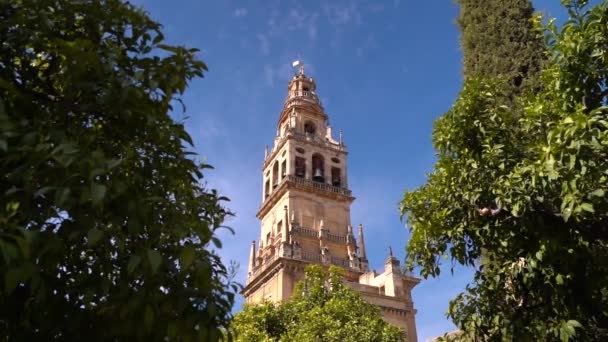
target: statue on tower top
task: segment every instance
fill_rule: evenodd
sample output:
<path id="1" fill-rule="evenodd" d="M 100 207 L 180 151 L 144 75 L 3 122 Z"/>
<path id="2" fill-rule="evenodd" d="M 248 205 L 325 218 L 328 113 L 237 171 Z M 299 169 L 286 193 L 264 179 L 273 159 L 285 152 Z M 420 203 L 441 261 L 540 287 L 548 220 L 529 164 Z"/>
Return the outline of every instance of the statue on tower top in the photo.
<path id="1" fill-rule="evenodd" d="M 300 75 L 304 75 L 304 63 L 300 60 L 299 59 L 291 63 L 293 68 L 298 67 L 299 69 L 299 73 Z"/>

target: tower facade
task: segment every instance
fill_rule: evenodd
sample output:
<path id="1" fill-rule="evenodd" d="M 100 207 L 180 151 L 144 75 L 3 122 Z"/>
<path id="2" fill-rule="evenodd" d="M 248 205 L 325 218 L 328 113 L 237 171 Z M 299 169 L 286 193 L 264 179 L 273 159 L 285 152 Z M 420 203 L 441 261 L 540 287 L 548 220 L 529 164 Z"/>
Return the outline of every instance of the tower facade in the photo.
<path id="1" fill-rule="evenodd" d="M 289 82 L 288 95 L 278 121 L 277 130 L 272 149 L 266 148 L 262 171 L 263 182 L 262 201 L 257 217 L 261 222 L 260 240 L 251 244 L 247 282 L 242 292 L 247 302 L 254 303 L 264 300 L 279 301 L 288 299 L 293 293 L 296 282 L 303 278 L 305 266 L 310 263 L 339 266 L 345 270 L 345 282 L 359 293 L 368 301 L 380 306 L 385 320 L 401 328 L 406 334 L 408 341 L 416 341 L 415 312 L 411 295 L 412 289 L 420 280 L 401 270 L 398 259 L 394 258 L 391 251 L 385 263 L 384 273 L 370 271 L 365 246 L 363 225 L 359 224 L 355 234 L 350 217 L 350 205 L 355 199 L 348 187 L 347 166 L 347 151 L 341 131 L 336 141 L 326 114 L 318 98 L 314 80 L 304 74 L 304 69 L 301 65 L 299 71 Z"/>

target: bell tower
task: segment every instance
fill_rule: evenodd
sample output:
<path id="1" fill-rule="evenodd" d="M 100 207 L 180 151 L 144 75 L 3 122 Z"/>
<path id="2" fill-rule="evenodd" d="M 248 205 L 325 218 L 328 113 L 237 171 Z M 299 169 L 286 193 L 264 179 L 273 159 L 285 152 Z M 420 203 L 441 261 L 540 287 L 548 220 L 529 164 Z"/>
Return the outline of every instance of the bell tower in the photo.
<path id="1" fill-rule="evenodd" d="M 386 320 L 402 328 L 408 335 L 408 341 L 416 341 L 414 316 L 415 312 L 409 291 L 420 281 L 400 271 L 399 261 L 391 256 L 391 267 L 381 274 L 370 271 L 365 247 L 363 226 L 358 224 L 356 239 L 350 216 L 350 205 L 355 199 L 348 187 L 347 166 L 347 150 L 341 131 L 336 141 L 326 113 L 317 95 L 315 81 L 305 74 L 303 65 L 299 63 L 299 70 L 289 82 L 287 96 L 277 124 L 277 131 L 272 148 L 266 147 L 262 171 L 263 182 L 262 201 L 257 216 L 261 223 L 260 241 L 251 244 L 247 283 L 242 292 L 247 302 L 280 301 L 288 299 L 293 292 L 296 282 L 302 278 L 306 264 L 336 265 L 345 269 L 345 279 L 350 286 L 361 293 L 367 301 L 380 303 Z M 390 287 L 392 294 L 380 293 Z"/>

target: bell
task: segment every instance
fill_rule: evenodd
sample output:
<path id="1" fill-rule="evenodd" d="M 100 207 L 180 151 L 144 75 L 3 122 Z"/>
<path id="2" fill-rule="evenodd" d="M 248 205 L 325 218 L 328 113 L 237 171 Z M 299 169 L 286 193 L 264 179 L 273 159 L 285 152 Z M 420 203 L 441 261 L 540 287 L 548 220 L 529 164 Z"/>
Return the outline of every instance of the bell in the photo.
<path id="1" fill-rule="evenodd" d="M 316 168 L 314 174 L 313 178 L 316 180 L 323 180 L 323 176 L 321 171 L 322 170 L 317 168 L 317 170 Z"/>

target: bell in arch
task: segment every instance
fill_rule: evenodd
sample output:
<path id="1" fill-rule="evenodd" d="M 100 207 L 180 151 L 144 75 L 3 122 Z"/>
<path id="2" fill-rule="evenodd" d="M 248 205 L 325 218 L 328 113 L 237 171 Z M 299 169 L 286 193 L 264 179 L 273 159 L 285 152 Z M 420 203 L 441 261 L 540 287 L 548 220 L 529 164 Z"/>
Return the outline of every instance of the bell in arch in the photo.
<path id="1" fill-rule="evenodd" d="M 317 168 L 318 169 L 315 169 L 313 176 L 313 180 L 318 181 L 324 181 L 323 175 L 321 169 Z"/>

